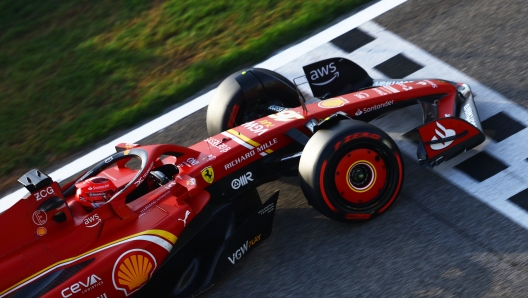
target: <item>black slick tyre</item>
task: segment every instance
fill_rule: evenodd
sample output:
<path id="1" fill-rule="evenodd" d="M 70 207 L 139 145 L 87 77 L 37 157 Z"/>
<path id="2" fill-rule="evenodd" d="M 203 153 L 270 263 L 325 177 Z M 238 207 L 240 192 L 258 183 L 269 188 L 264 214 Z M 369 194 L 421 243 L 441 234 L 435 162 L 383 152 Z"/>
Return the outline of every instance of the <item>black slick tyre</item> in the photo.
<path id="1" fill-rule="evenodd" d="M 345 222 L 367 220 L 385 211 L 394 201 L 398 195 L 403 182 L 403 162 L 400 151 L 395 143 L 385 132 L 370 124 L 353 120 L 342 120 L 328 128 L 317 131 L 307 144 L 300 159 L 299 170 L 302 190 L 310 205 L 324 215 L 332 219 Z"/>
<path id="2" fill-rule="evenodd" d="M 270 109 L 270 106 L 281 108 L 289 108 L 299 106 L 299 102 L 296 89 L 293 83 L 281 75 L 275 72 L 265 69 L 256 68 L 237 72 L 226 78 L 219 86 L 213 95 L 208 106 L 206 120 L 208 133 L 211 137 L 228 129 L 280 111 Z"/>

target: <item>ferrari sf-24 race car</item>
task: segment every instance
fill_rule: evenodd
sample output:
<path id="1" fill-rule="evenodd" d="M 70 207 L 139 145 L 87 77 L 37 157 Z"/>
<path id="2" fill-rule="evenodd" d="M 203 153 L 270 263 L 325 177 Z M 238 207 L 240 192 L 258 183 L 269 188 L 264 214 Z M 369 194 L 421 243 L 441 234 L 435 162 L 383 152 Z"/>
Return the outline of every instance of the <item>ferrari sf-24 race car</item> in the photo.
<path id="1" fill-rule="evenodd" d="M 298 173 L 302 190 L 309 204 L 322 214 L 334 220 L 346 222 L 370 219 L 383 212 L 394 202 L 402 186 L 404 167 L 401 154 L 394 140 L 386 133 L 368 122 L 392 111 L 416 104 L 423 108 L 423 124 L 416 129 L 420 137 L 417 153 L 419 163 L 433 167 L 481 143 L 485 139 L 470 88 L 465 84 L 435 79 L 396 81 L 373 80 L 360 66 L 346 59 L 332 58 L 304 66 L 305 77 L 315 97 L 306 100 L 295 84 L 275 72 L 256 68 L 238 72 L 225 79 L 214 94 L 207 111 L 207 127 L 210 137 L 188 148 L 171 144 L 142 146 L 135 144 L 119 144 L 116 151 L 75 180 L 62 186 L 40 170 L 31 170 L 19 179 L 30 193 L 0 215 L 2 242 L 0 246 L 0 297 L 123 297 L 131 295 L 154 297 L 187 297 L 206 290 L 229 271 L 257 245 L 270 236 L 279 192 L 262 202 L 255 187 L 293 172 Z M 94 197 L 105 199 L 102 204 L 95 204 Z"/>

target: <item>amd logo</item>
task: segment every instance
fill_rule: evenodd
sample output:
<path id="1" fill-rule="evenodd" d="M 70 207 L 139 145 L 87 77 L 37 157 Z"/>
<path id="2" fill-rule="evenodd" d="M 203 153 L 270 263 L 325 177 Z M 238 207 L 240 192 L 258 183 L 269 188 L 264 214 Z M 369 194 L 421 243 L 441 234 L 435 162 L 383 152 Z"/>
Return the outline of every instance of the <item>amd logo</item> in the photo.
<path id="1" fill-rule="evenodd" d="M 94 274 L 91 274 L 93 275 L 87 277 L 86 284 L 82 281 L 75 283 L 69 287 L 66 288 L 61 291 L 62 296 L 65 298 L 69 297 L 76 293 L 78 293 L 82 291 L 83 294 L 98 286 L 103 284 L 103 282 L 101 278 Z"/>
<path id="2" fill-rule="evenodd" d="M 268 108 L 268 110 L 278 112 L 280 112 L 288 109 L 288 108 L 280 106 L 274 105 L 270 105 Z"/>
<path id="3" fill-rule="evenodd" d="M 332 62 L 329 64 L 324 66 L 319 69 L 317 69 L 310 71 L 310 80 L 311 78 L 312 83 L 310 84 L 318 86 L 325 85 L 331 82 L 336 78 L 339 77 L 339 72 L 336 71 L 337 69 L 334 63 L 336 62 Z M 323 82 L 315 83 L 312 81 L 315 81 L 321 78 L 328 76 L 329 75 L 333 75 L 330 79 Z"/>

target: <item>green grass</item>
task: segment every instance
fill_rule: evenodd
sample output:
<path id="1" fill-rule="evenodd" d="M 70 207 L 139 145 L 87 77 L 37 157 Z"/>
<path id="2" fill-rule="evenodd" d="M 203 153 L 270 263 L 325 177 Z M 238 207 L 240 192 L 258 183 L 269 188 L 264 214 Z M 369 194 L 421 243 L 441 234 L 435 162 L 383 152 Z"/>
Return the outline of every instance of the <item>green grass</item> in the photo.
<path id="1" fill-rule="evenodd" d="M 196 1 L 176 0 L 157 1 L 135 0 L 48 0 L 40 1 L 19 0 L 0 2 L 0 178 L 23 172 L 31 167 L 44 167 L 114 132 L 160 113 L 163 108 L 182 100 L 209 84 L 243 67 L 260 61 L 275 50 L 300 38 L 316 28 L 368 1 L 364 0 L 331 0 L 309 1 L 300 0 L 260 1 L 243 0 L 231 1 L 209 0 Z"/>

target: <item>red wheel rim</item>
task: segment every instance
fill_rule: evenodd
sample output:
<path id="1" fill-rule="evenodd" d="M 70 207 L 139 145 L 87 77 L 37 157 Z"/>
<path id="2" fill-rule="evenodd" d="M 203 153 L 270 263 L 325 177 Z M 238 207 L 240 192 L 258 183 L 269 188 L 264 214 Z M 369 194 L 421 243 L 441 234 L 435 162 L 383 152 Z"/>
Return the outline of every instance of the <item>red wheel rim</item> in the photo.
<path id="1" fill-rule="evenodd" d="M 386 165 L 382 157 L 376 151 L 361 148 L 353 150 L 344 155 L 339 162 L 335 171 L 335 184 L 338 192 L 345 200 L 355 204 L 362 204 L 367 203 L 375 199 L 382 191 L 386 183 L 387 173 Z"/>

